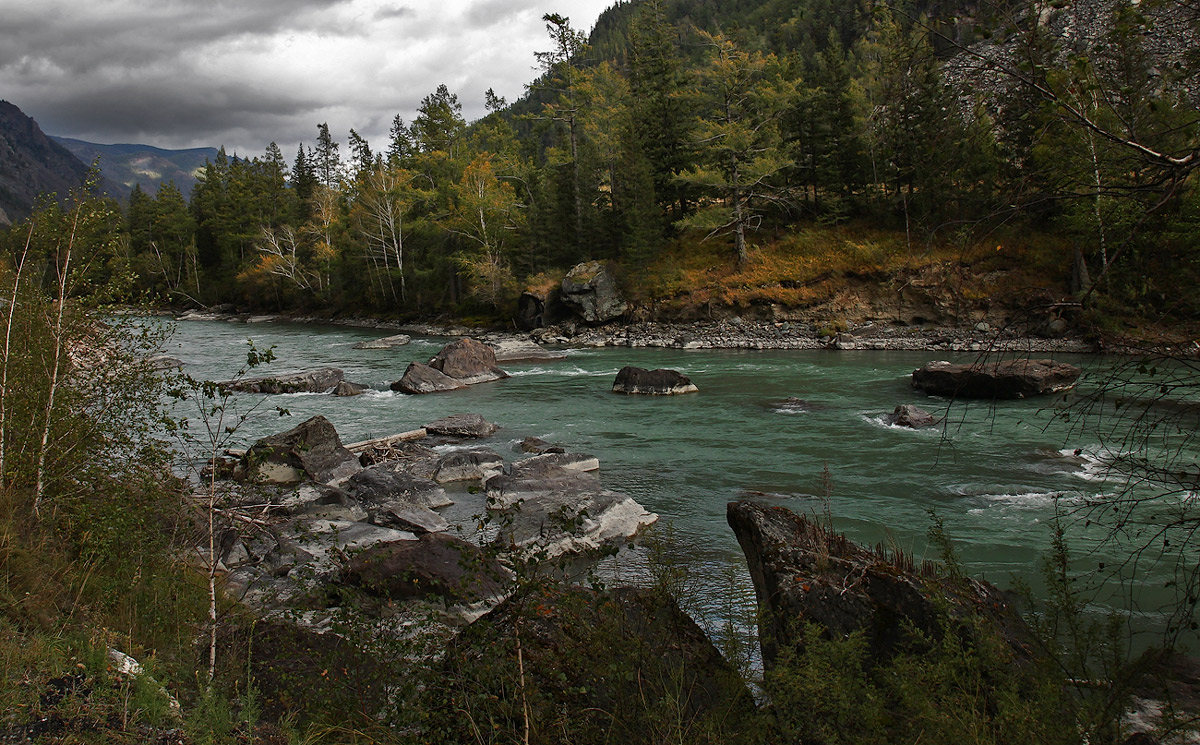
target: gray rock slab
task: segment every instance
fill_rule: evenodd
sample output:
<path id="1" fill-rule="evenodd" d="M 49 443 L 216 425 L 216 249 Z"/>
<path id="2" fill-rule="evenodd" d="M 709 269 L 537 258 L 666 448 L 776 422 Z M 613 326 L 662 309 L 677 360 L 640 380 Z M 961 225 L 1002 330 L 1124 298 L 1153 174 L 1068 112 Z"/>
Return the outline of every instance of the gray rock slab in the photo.
<path id="1" fill-rule="evenodd" d="M 388 349 L 409 344 L 411 340 L 411 336 L 404 334 L 397 334 L 377 339 L 360 342 L 353 345 L 352 349 L 367 350 L 375 350 Z"/>

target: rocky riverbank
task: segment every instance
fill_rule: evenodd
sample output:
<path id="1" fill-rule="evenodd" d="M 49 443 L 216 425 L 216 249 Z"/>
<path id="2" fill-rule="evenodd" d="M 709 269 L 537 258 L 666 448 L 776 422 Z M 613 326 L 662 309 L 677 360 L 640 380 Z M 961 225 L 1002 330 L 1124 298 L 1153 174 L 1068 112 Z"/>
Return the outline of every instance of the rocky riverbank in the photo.
<path id="1" fill-rule="evenodd" d="M 837 330 L 800 322 L 734 318 L 718 321 L 609 323 L 597 326 L 568 322 L 524 332 L 510 332 L 446 322 L 406 323 L 362 317 L 333 317 L 243 314 L 230 311 L 186 311 L 176 319 L 253 323 L 275 322 L 332 324 L 394 331 L 422 336 L 473 337 L 496 343 L 513 339 L 567 347 L 643 347 L 697 349 L 899 350 L 969 352 L 1004 351 L 1030 353 L 1090 353 L 1110 350 L 1074 336 L 1032 336 L 980 322 L 968 328 L 925 325 L 870 323 Z"/>

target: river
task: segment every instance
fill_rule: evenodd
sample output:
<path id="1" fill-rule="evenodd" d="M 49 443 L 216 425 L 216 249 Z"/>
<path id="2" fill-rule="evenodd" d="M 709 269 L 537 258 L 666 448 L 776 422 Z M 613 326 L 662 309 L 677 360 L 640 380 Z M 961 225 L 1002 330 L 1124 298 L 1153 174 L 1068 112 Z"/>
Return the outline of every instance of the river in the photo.
<path id="1" fill-rule="evenodd" d="M 899 547 L 919 558 L 934 557 L 925 542 L 932 512 L 942 519 L 968 572 L 1006 588 L 1018 580 L 1037 588 L 1056 513 L 1116 489 L 1105 480 L 1099 439 L 1075 431 L 1053 414 L 1054 398 L 968 404 L 927 397 L 909 387 L 911 371 L 933 357 L 968 362 L 975 356 L 895 351 L 760 351 L 609 348 L 569 349 L 564 362 L 505 364 L 509 379 L 446 394 L 410 396 L 388 391 L 411 360 L 427 361 L 448 339 L 415 337 L 411 344 L 387 350 L 354 350 L 353 344 L 393 332 L 339 326 L 180 321 L 165 351 L 181 359 L 192 378 L 216 380 L 231 378 L 245 359 L 248 338 L 260 349 L 274 346 L 277 361 L 255 375 L 329 365 L 343 368 L 347 379 L 378 389 L 350 399 L 316 394 L 242 397 L 242 407 L 262 404 L 236 432 L 234 445 L 242 446 L 320 413 L 329 418 L 346 442 L 402 432 L 451 413 L 478 413 L 503 427 L 487 444 L 511 460 L 518 442 L 530 434 L 599 457 L 605 486 L 629 494 L 661 516 L 684 559 L 700 608 L 720 616 L 729 602 L 730 575 L 746 600 L 744 560 L 725 518 L 726 502 L 749 495 L 795 510 L 831 515 L 833 526 L 858 542 Z M 690 376 L 701 392 L 673 397 L 620 396 L 609 392 L 617 370 L 626 365 L 675 368 Z M 1161 628 L 1157 589 L 1170 579 L 1167 567 L 1156 567 L 1132 578 L 1148 591 L 1134 625 L 1143 629 Z M 942 427 L 916 430 L 887 426 L 883 417 L 899 404 L 913 403 L 947 419 Z M 1078 536 L 1075 567 L 1086 573 L 1117 558 L 1098 553 L 1094 543 Z M 1055 356 L 1085 367 L 1082 390 L 1106 363 L 1076 355 Z M 1125 604 L 1110 595 L 1121 588 L 1112 582 L 1091 610 L 1098 615 Z M 290 410 L 290 419 L 279 419 L 275 405 Z"/>

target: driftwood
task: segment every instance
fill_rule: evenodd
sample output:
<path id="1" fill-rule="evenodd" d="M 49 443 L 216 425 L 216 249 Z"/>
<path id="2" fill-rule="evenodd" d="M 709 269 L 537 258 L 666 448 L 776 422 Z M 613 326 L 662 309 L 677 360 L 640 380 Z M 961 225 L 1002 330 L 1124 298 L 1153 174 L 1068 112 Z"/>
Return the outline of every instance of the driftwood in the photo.
<path id="1" fill-rule="evenodd" d="M 360 453 L 373 448 L 384 448 L 401 442 L 414 441 L 425 438 L 428 434 L 424 428 L 413 430 L 345 445 L 346 449 L 356 453 Z M 245 456 L 247 451 L 243 449 L 230 448 L 223 451 L 226 456 L 241 458 Z"/>
<path id="2" fill-rule="evenodd" d="M 414 441 L 423 439 L 427 436 L 427 432 L 423 427 L 418 429 L 387 436 L 344 445 L 346 448 L 352 452 L 360 453 L 366 450 L 374 448 L 384 448 L 400 442 Z"/>

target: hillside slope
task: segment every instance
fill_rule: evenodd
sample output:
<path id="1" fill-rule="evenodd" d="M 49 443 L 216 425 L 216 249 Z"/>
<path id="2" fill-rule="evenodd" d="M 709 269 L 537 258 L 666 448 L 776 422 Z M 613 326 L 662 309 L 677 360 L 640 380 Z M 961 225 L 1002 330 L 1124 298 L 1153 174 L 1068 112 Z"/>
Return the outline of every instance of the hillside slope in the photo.
<path id="1" fill-rule="evenodd" d="M 88 164 L 98 157 L 103 176 L 116 184 L 120 198 L 126 199 L 136 184 L 149 194 L 154 196 L 162 184 L 172 181 L 185 196 L 190 194 L 197 180 L 196 175 L 206 162 L 217 158 L 216 148 L 196 148 L 184 150 L 168 150 L 140 144 L 122 144 L 104 145 L 64 137 L 50 136 L 54 140 Z"/>
<path id="2" fill-rule="evenodd" d="M 81 184 L 89 167 L 72 153 L 46 135 L 32 118 L 26 115 L 14 104 L 0 100 L 0 224 L 9 224 L 29 216 L 38 194 L 50 192 L 65 196 L 69 190 Z"/>

